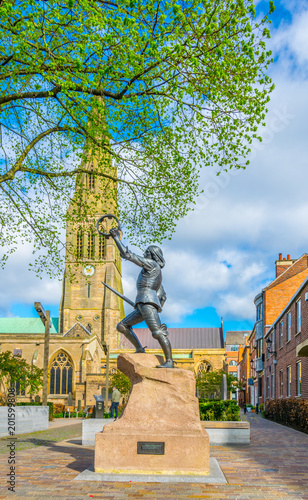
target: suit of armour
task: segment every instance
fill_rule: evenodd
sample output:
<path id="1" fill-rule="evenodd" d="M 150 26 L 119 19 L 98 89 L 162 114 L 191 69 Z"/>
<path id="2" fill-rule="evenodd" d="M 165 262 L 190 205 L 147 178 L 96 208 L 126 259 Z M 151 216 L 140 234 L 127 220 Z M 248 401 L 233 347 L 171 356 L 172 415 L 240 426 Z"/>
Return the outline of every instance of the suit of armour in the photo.
<path id="1" fill-rule="evenodd" d="M 117 326 L 117 330 L 124 335 L 133 344 L 136 349 L 136 353 L 146 352 L 132 328 L 132 326 L 145 321 L 154 338 L 157 339 L 165 355 L 166 361 L 161 367 L 173 367 L 172 352 L 166 325 L 161 323 L 159 316 L 166 298 L 165 290 L 162 285 L 162 274 L 161 270 L 165 262 L 162 255 L 162 251 L 154 245 L 149 247 L 145 253 L 144 257 L 134 254 L 125 247 L 121 241 L 117 230 L 111 230 L 110 233 L 114 240 L 120 252 L 121 257 L 132 262 L 142 268 L 137 280 L 137 295 L 135 301 L 135 310 L 124 318 Z"/>

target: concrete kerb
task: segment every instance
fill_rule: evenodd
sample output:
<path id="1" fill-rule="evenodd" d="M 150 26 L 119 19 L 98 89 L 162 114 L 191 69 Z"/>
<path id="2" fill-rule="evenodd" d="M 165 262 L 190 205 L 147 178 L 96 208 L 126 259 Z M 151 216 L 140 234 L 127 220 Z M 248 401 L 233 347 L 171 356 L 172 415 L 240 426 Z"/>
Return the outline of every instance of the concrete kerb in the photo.
<path id="1" fill-rule="evenodd" d="M 208 475 L 200 476 L 202 475 L 162 475 L 140 474 L 102 473 L 96 473 L 93 466 L 87 469 L 74 478 L 74 480 L 87 481 L 116 482 L 145 482 L 168 483 L 184 483 L 221 484 L 226 484 L 227 481 L 216 458 L 210 457 L 210 471 Z"/>

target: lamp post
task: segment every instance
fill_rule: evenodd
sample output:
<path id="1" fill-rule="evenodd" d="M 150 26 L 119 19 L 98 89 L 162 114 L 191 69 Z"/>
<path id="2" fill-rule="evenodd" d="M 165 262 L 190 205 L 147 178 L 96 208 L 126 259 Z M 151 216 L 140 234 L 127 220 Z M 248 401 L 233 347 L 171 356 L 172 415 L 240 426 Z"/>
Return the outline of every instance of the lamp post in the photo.
<path id="1" fill-rule="evenodd" d="M 105 396 L 105 413 L 108 413 L 108 403 L 109 383 L 109 345 L 104 341 L 103 340 L 102 344 L 106 358 L 106 377 Z"/>
<path id="2" fill-rule="evenodd" d="M 43 377 L 43 390 L 42 405 L 47 407 L 47 392 L 48 372 L 49 350 L 50 329 L 51 325 L 50 318 L 50 311 L 45 311 L 44 308 L 40 302 L 34 302 L 34 306 L 39 316 L 45 327 L 44 348 L 44 354 Z"/>
<path id="3" fill-rule="evenodd" d="M 272 340 L 270 340 L 269 336 L 266 340 L 267 348 L 268 353 L 270 354 L 274 354 L 274 355 L 276 359 L 277 354 L 276 350 L 272 351 L 271 352 L 270 348 L 272 344 Z"/>

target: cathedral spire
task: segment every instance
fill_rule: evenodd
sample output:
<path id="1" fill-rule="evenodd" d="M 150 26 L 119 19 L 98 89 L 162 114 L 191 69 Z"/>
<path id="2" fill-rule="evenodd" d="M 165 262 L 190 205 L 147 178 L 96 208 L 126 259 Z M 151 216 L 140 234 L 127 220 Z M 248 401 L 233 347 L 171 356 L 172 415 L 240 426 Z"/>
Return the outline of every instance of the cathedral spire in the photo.
<path id="1" fill-rule="evenodd" d="M 83 164 L 86 171 L 79 176 L 76 181 L 76 190 L 69 208 L 67 220 L 65 273 L 64 274 L 62 295 L 59 314 L 60 321 L 59 330 L 64 334 L 78 322 L 82 324 L 89 332 L 98 334 L 99 338 L 107 342 L 112 350 L 118 347 L 118 333 L 116 329 L 116 325 L 124 315 L 123 301 L 113 294 L 108 293 L 104 287 L 103 281 L 120 291 L 122 290 L 121 269 L 121 258 L 112 238 L 106 238 L 98 234 L 95 227 L 97 220 L 103 215 L 110 213 L 117 214 L 117 183 L 112 179 L 116 179 L 116 169 L 112 164 L 110 155 L 106 150 L 106 140 L 103 153 L 98 151 L 98 147 L 85 148 Z M 98 172 L 105 172 L 109 177 L 102 177 Z"/>

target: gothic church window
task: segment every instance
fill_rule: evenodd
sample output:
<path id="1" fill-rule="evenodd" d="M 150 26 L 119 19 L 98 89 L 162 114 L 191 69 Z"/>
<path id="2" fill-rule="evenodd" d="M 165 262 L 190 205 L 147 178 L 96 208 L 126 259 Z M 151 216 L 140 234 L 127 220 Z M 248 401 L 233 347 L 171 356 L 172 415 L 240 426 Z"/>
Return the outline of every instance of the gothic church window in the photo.
<path id="1" fill-rule="evenodd" d="M 95 178 L 93 173 L 89 173 L 91 174 L 88 174 L 88 188 L 92 190 L 96 189 L 95 188 Z"/>
<path id="2" fill-rule="evenodd" d="M 197 376 L 199 376 L 203 374 L 204 373 L 211 371 L 211 366 L 209 362 L 205 360 L 203 361 L 201 361 L 197 368 L 196 373 Z"/>
<path id="3" fill-rule="evenodd" d="M 77 233 L 77 258 L 79 259 L 83 257 L 83 233 L 81 229 L 79 229 Z"/>
<path id="4" fill-rule="evenodd" d="M 94 232 L 88 232 L 88 240 L 87 257 L 90 259 L 94 259 L 95 253 L 95 237 L 93 233 Z"/>
<path id="5" fill-rule="evenodd" d="M 50 387 L 49 394 L 62 394 L 66 395 L 72 392 L 73 366 L 72 361 L 68 354 L 62 350 L 57 352 L 53 358 L 50 365 Z"/>
<path id="6" fill-rule="evenodd" d="M 100 235 L 99 238 L 99 259 L 104 259 L 106 255 L 106 238 L 102 235 Z"/>

